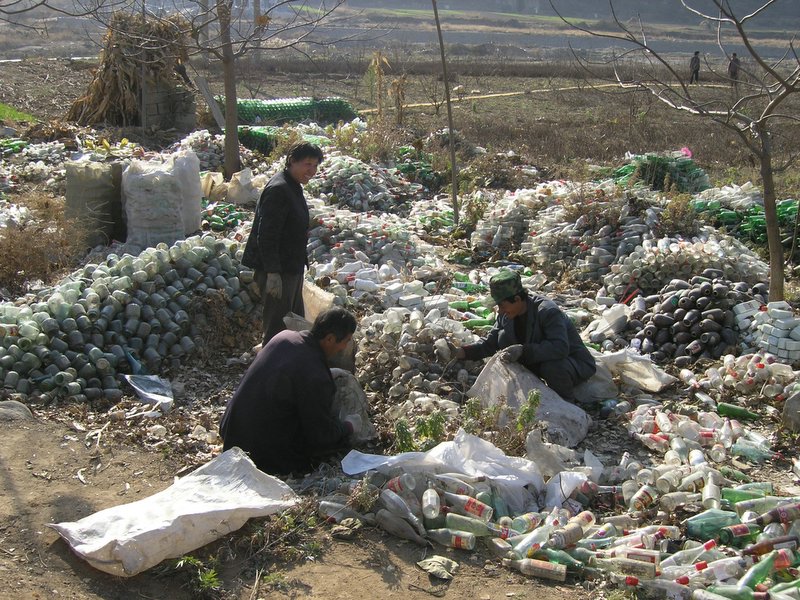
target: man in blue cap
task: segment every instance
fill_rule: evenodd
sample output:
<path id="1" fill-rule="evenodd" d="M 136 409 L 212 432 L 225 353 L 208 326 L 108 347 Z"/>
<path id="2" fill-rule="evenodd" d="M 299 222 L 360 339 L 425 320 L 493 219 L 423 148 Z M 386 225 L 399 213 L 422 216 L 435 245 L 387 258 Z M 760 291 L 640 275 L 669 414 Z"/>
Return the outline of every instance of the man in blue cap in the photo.
<path id="1" fill-rule="evenodd" d="M 583 343 L 574 325 L 552 300 L 541 296 L 529 295 L 522 285 L 520 276 L 516 271 L 502 270 L 490 279 L 490 293 L 497 305 L 498 317 L 493 328 L 483 341 L 457 349 L 456 354 L 457 359 L 479 360 L 491 356 L 500 350 L 505 360 L 520 363 L 534 373 L 565 400 L 575 402 L 574 387 L 579 383 L 587 380 L 596 372 L 596 365 L 593 357 Z"/>

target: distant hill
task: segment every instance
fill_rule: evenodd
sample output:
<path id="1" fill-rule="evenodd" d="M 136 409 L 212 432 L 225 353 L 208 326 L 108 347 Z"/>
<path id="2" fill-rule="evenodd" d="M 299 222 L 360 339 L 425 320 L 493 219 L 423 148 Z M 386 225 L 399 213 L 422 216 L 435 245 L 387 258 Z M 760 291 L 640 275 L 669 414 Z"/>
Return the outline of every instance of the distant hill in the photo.
<path id="1" fill-rule="evenodd" d="M 614 6 L 619 18 L 625 20 L 639 15 L 645 23 L 696 24 L 700 21 L 698 17 L 682 7 L 679 0 L 614 0 Z M 440 10 L 456 9 L 495 12 L 506 12 L 545 16 L 555 16 L 548 0 L 438 0 L 437 4 Z M 787 30 L 800 30 L 800 0 L 779 0 L 752 22 L 754 26 Z M 573 18 L 607 20 L 611 18 L 608 2 L 604 0 L 554 0 L 554 4 L 564 16 Z M 431 0 L 347 0 L 348 4 L 355 7 L 380 7 L 390 9 L 414 8 L 421 9 L 431 9 Z M 741 15 L 747 14 L 763 4 L 765 0 L 732 0 L 733 8 Z M 711 0 L 695 0 L 691 5 L 711 13 L 715 12 Z"/>

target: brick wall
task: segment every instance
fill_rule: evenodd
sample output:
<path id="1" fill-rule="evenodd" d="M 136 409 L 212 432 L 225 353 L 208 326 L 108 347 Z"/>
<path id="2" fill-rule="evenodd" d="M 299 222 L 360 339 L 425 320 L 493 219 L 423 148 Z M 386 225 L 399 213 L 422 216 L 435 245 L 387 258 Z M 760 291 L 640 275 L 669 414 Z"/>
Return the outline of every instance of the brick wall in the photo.
<path id="1" fill-rule="evenodd" d="M 193 131 L 196 125 L 196 105 L 193 91 L 183 86 L 167 87 L 162 82 L 154 86 L 149 86 L 146 90 L 144 113 L 147 127 L 156 126 L 163 129 L 175 128 L 179 131 Z"/>

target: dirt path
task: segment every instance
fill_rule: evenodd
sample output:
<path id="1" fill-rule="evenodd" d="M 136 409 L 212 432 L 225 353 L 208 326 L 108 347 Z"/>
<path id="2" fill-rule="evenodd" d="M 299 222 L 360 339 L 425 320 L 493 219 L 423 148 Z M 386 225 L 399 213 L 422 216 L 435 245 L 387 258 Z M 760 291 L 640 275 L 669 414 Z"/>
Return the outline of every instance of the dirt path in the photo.
<path id="1" fill-rule="evenodd" d="M 183 580 L 175 576 L 159 576 L 159 566 L 127 580 L 99 572 L 71 552 L 65 542 L 46 523 L 76 520 L 108 507 L 139 500 L 171 485 L 174 475 L 183 470 L 179 463 L 134 444 L 123 444 L 111 437 L 86 447 L 84 427 L 63 411 L 58 423 L 42 418 L 29 422 L 0 423 L 0 600 L 67 598 L 75 600 L 126 600 L 135 598 L 180 600 L 198 597 L 183 587 Z M 425 550 L 376 530 L 363 530 L 354 542 L 336 541 L 330 538 L 328 525 L 320 526 L 316 534 L 323 549 L 319 560 L 272 565 L 258 577 L 252 570 L 242 570 L 241 559 L 226 560 L 220 574 L 224 589 L 221 599 L 289 598 L 364 599 L 383 598 L 428 599 L 432 597 L 496 599 L 519 597 L 557 600 L 597 598 L 575 583 L 548 585 L 528 580 L 482 555 L 436 547 L 431 553 L 446 554 L 460 563 L 460 570 L 449 586 L 437 583 L 414 565 L 424 557 Z"/>

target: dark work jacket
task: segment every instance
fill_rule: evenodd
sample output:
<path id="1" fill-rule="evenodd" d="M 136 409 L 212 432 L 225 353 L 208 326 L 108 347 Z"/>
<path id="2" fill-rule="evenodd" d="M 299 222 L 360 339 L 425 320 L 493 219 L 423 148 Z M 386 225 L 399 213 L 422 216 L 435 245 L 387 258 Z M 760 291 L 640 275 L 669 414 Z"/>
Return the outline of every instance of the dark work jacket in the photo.
<path id="1" fill-rule="evenodd" d="M 303 193 L 302 186 L 293 179 L 286 169 L 271 178 L 263 191 L 257 206 L 250 235 L 247 241 L 241 262 L 246 266 L 269 273 L 302 274 L 304 267 L 308 264 L 307 253 L 307 243 L 309 227 L 309 211 Z"/>
<path id="2" fill-rule="evenodd" d="M 527 298 L 526 327 L 525 339 L 519 341 L 515 333 L 514 320 L 504 315 L 499 316 L 494 326 L 485 339 L 478 343 L 464 346 L 465 357 L 470 360 L 477 360 L 491 356 L 501 349 L 516 344 L 523 344 L 523 354 L 518 362 L 535 372 L 535 365 L 543 362 L 570 359 L 578 374 L 578 381 L 583 381 L 591 377 L 596 371 L 596 365 L 593 357 L 583 343 L 574 325 L 553 301 L 545 297 L 533 295 Z"/>
<path id="3" fill-rule="evenodd" d="M 220 424 L 220 434 L 224 441 L 224 450 L 237 446 L 246 451 L 259 469 L 274 474 L 308 471 L 313 465 L 313 457 L 344 446 L 348 440 L 349 429 L 330 412 L 335 393 L 335 385 L 324 354 L 317 341 L 308 331 L 298 332 L 285 330 L 273 337 L 251 364 L 227 406 Z"/>

